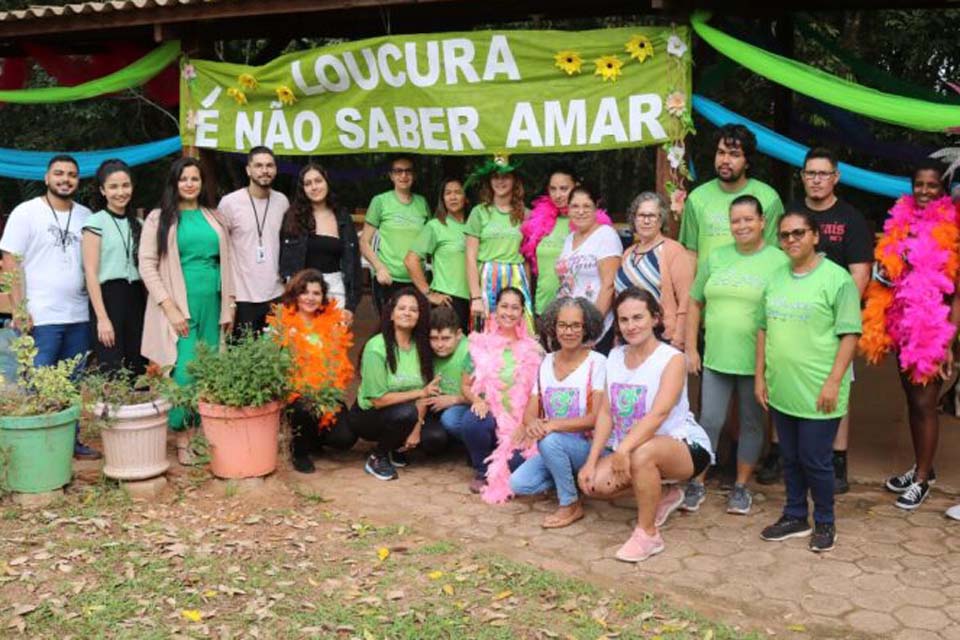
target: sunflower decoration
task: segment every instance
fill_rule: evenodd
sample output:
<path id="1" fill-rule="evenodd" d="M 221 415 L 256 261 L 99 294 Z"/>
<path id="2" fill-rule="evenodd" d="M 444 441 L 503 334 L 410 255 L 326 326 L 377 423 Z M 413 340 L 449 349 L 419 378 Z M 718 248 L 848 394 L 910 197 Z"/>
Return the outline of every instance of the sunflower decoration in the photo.
<path id="1" fill-rule="evenodd" d="M 581 73 L 583 61 L 581 57 L 577 52 L 570 50 L 564 50 L 554 54 L 555 66 L 560 69 L 568 75 L 572 75 L 575 73 Z"/>
<path id="2" fill-rule="evenodd" d="M 243 73 L 238 76 L 238 82 L 241 87 L 246 90 L 255 90 L 258 88 L 259 84 L 255 77 L 248 73 Z"/>
<path id="3" fill-rule="evenodd" d="M 232 87 L 227 90 L 227 95 L 231 97 L 236 101 L 237 105 L 241 106 L 246 105 L 248 101 L 246 95 L 242 90 Z"/>
<path id="4" fill-rule="evenodd" d="M 281 104 L 287 106 L 293 105 L 297 100 L 293 91 L 288 86 L 278 86 L 275 91 L 278 98 Z"/>
<path id="5" fill-rule="evenodd" d="M 615 55 L 604 55 L 594 61 L 595 65 L 595 70 L 594 75 L 598 75 L 602 77 L 603 81 L 611 80 L 615 82 L 622 73 L 621 69 L 624 63 Z"/>
<path id="6" fill-rule="evenodd" d="M 643 35 L 635 35 L 625 44 L 625 49 L 630 55 L 631 59 L 636 59 L 639 63 L 643 63 L 648 58 L 652 58 L 654 54 L 654 48 L 649 38 Z"/>

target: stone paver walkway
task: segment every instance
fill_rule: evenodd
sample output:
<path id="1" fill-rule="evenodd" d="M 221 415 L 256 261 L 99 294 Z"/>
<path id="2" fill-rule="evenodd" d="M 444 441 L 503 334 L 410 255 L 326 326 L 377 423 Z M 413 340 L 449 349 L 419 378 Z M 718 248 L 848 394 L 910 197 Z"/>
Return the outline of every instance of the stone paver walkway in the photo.
<path id="1" fill-rule="evenodd" d="M 698 514 L 675 513 L 662 530 L 667 547 L 663 553 L 635 567 L 612 559 L 615 551 L 630 533 L 636 515 L 630 501 L 588 503 L 586 518 L 570 527 L 550 532 L 539 527 L 544 514 L 554 508 L 553 498 L 519 499 L 505 505 L 489 506 L 466 490 L 471 471 L 454 455 L 437 461 L 419 461 L 401 472 L 400 481 L 382 482 L 362 473 L 362 459 L 354 452 L 318 459 L 318 473 L 309 476 L 288 472 L 281 474 L 286 483 L 301 483 L 335 502 L 337 507 L 376 521 L 406 522 L 439 536 L 455 538 L 468 545 L 494 549 L 513 558 L 618 588 L 668 595 L 673 602 L 734 624 L 788 638 L 890 638 L 898 640 L 960 639 L 960 524 L 943 518 L 943 510 L 953 502 L 953 497 L 936 493 L 914 514 L 894 508 L 891 495 L 872 487 L 856 486 L 838 501 L 838 543 L 834 551 L 820 556 L 807 551 L 805 539 L 770 544 L 759 539 L 760 530 L 779 516 L 783 487 L 757 487 L 756 501 L 749 517 L 725 514 L 725 496 L 714 487 Z"/>

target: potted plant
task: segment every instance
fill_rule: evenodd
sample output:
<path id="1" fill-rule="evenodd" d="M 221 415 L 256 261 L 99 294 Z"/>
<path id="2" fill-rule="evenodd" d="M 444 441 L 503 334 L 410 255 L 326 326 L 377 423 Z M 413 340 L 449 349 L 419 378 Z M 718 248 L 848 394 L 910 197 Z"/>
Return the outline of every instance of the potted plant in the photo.
<path id="1" fill-rule="evenodd" d="M 274 471 L 277 465 L 280 415 L 291 390 L 289 376 L 290 354 L 274 340 L 252 334 L 247 334 L 221 350 L 214 350 L 202 344 L 198 348 L 195 360 L 188 365 L 188 371 L 195 380 L 187 389 L 181 389 L 177 404 L 184 405 L 195 403 L 205 438 L 209 444 L 212 473 L 221 478 L 243 478 L 264 476 Z"/>
<path id="2" fill-rule="evenodd" d="M 72 474 L 72 461 L 77 421 L 80 414 L 79 390 L 74 377 L 84 357 L 80 355 L 52 366 L 35 367 L 34 362 L 37 350 L 33 337 L 27 332 L 16 335 L 10 346 L 17 362 L 16 377 L 15 384 L 3 384 L 0 390 L 0 484 L 6 490 L 21 493 L 43 493 L 61 488 L 70 481 Z M 27 326 L 30 319 L 24 299 L 11 310 L 18 326 Z M 19 277 L 19 267 L 11 272 L 4 272 L 0 285 L 0 292 L 9 292 Z"/>
<path id="3" fill-rule="evenodd" d="M 168 469 L 167 444 L 168 414 L 172 405 L 165 396 L 169 387 L 174 384 L 165 371 L 152 365 L 144 375 L 134 379 L 131 373 L 125 370 L 108 373 L 94 371 L 84 376 L 81 385 L 84 413 L 82 424 L 87 431 L 98 431 L 102 439 L 105 457 L 103 472 L 107 477 L 129 481 L 144 480 L 161 475 Z"/>

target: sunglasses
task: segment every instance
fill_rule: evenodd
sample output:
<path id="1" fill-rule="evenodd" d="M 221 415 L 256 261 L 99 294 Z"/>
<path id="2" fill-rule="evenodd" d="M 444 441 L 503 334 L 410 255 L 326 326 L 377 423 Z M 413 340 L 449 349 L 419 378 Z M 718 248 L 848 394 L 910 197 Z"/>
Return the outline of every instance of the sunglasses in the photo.
<path id="1" fill-rule="evenodd" d="M 788 231 L 782 231 L 777 234 L 781 242 L 787 242 L 791 240 L 795 240 L 798 241 L 804 237 L 808 231 L 812 230 L 809 228 L 801 228 Z"/>

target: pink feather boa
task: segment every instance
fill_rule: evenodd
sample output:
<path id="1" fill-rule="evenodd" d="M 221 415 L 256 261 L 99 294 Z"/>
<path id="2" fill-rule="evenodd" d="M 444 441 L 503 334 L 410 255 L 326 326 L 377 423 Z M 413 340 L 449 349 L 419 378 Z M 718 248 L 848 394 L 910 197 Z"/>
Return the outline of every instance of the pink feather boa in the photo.
<path id="1" fill-rule="evenodd" d="M 566 210 L 561 212 L 548 196 L 542 195 L 533 201 L 530 216 L 521 226 L 521 232 L 523 236 L 520 252 L 531 266 L 533 273 L 538 273 L 538 267 L 536 259 L 536 250 L 541 240 L 554 230 L 558 218 L 562 213 L 566 216 Z M 600 224 L 612 225 L 612 220 L 604 209 L 597 209 L 597 217 Z M 570 232 L 574 231 L 571 225 Z"/>
<path id="2" fill-rule="evenodd" d="M 922 210 L 918 208 L 912 196 L 904 196 L 898 200 L 884 226 L 884 232 L 895 237 L 885 250 L 904 259 L 905 267 L 901 276 L 894 281 L 894 297 L 886 316 L 886 327 L 899 352 L 899 365 L 916 384 L 930 380 L 937 374 L 947 349 L 953 340 L 956 330 L 949 320 L 950 304 L 945 301 L 955 290 L 954 279 L 957 268 L 957 250 L 956 239 L 957 211 L 948 196 L 930 203 Z"/>
<path id="3" fill-rule="evenodd" d="M 474 366 L 473 393 L 484 396 L 496 421 L 496 434 L 497 446 L 488 458 L 487 485 L 481 497 L 488 503 L 503 503 L 511 497 L 509 463 L 515 448 L 512 437 L 516 429 L 520 424 L 534 385 L 542 356 L 540 345 L 529 335 L 525 322 L 519 322 L 515 336 L 505 336 L 499 333 L 495 319 L 491 316 L 483 333 L 470 333 L 468 347 Z M 504 384 L 499 377 L 503 366 L 503 354 L 506 349 L 512 349 L 516 365 L 512 384 L 507 392 L 511 409 L 507 411 L 503 404 Z M 535 444 L 521 451 L 524 458 L 529 458 L 538 452 Z"/>

